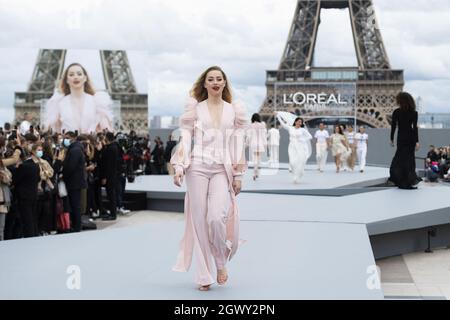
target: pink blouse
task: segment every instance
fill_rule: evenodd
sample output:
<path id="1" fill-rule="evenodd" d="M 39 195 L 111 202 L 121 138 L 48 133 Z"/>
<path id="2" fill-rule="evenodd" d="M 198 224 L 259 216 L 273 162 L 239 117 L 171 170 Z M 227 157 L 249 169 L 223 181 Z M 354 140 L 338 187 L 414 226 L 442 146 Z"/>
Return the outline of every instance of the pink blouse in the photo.
<path id="1" fill-rule="evenodd" d="M 209 164 L 214 163 L 224 164 L 226 168 L 234 179 L 240 179 L 247 168 L 245 156 L 245 134 L 248 127 L 248 122 L 245 107 L 239 102 L 231 104 L 225 101 L 224 104 L 219 129 L 213 126 L 212 119 L 207 106 L 206 100 L 199 103 L 196 99 L 190 98 L 186 105 L 184 114 L 180 118 L 181 141 L 178 145 L 171 159 L 171 163 L 178 172 L 185 172 L 193 161 Z M 192 148 L 192 138 L 195 140 Z"/>

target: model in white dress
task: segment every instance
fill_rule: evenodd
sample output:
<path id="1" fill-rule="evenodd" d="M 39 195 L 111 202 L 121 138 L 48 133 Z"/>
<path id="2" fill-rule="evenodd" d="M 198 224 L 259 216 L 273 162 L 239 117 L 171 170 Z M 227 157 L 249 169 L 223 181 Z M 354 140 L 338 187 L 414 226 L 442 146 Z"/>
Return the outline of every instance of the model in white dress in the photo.
<path id="1" fill-rule="evenodd" d="M 306 163 L 311 154 L 311 141 L 312 137 L 308 130 L 302 127 L 301 126 L 301 118 L 297 118 L 293 121 L 289 121 L 294 115 L 284 112 L 276 112 L 277 118 L 280 122 L 281 126 L 288 131 L 290 140 L 288 148 L 289 162 L 294 178 L 294 183 L 299 183 L 300 179 L 303 175 Z"/>
<path id="2" fill-rule="evenodd" d="M 355 136 L 356 148 L 356 152 L 358 160 L 359 165 L 359 169 L 361 173 L 364 172 L 365 167 L 366 163 L 366 159 L 368 143 L 368 134 L 364 132 L 366 131 L 364 127 L 360 127 L 358 132 Z"/>
<path id="3" fill-rule="evenodd" d="M 327 159 L 328 154 L 328 150 L 330 143 L 329 139 L 330 137 L 328 132 L 325 128 L 324 123 L 320 123 L 319 128 L 320 129 L 315 132 L 314 138 L 316 139 L 316 159 L 319 171 L 322 172 L 324 171 Z"/>

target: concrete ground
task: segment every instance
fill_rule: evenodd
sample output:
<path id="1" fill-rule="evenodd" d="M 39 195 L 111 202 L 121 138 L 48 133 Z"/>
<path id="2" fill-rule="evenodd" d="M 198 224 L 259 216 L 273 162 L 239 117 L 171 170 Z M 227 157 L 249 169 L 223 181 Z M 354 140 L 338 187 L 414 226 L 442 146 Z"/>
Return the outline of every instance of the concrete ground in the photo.
<path id="1" fill-rule="evenodd" d="M 381 271 L 381 275 L 382 289 L 386 299 L 415 299 L 450 300 L 450 250 L 447 248 L 440 248 L 435 250 L 431 253 L 419 252 L 378 260 L 376 262 Z"/>

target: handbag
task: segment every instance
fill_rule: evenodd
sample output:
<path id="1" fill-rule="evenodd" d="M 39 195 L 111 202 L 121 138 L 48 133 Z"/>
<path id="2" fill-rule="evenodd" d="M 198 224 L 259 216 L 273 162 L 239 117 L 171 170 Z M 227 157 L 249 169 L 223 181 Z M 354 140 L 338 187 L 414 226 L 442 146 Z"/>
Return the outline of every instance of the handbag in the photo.
<path id="1" fill-rule="evenodd" d="M 62 180 L 61 179 L 58 183 L 58 194 L 60 198 L 66 197 L 68 195 L 66 186 L 64 181 Z"/>
<path id="2" fill-rule="evenodd" d="M 57 197 L 56 202 L 56 207 L 57 225 L 57 229 L 61 231 L 69 231 L 71 226 L 70 219 L 70 215 L 68 212 L 64 212 L 63 200 L 61 198 Z"/>
<path id="3" fill-rule="evenodd" d="M 0 188 L 2 188 L 3 194 L 4 205 L 9 206 L 7 207 L 11 206 L 11 192 L 9 187 L 5 185 L 4 185 Z"/>

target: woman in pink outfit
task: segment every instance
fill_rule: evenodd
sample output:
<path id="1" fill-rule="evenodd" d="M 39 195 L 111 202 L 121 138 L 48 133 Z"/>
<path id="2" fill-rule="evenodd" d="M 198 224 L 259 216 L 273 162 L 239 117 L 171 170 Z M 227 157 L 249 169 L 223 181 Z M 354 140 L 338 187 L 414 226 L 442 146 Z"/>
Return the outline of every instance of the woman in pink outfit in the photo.
<path id="1" fill-rule="evenodd" d="M 246 112 L 242 104 L 232 102 L 230 85 L 225 74 L 220 67 L 214 66 L 204 71 L 194 85 L 184 113 L 180 119 L 181 139 L 170 161 L 175 169 L 174 183 L 180 187 L 185 176 L 187 190 L 185 198 L 185 230 L 174 271 L 185 272 L 189 270 L 194 253 L 196 264 L 196 274 L 195 278 L 200 290 L 205 291 L 214 283 L 212 259 L 214 260 L 217 272 L 217 283 L 223 285 L 228 279 L 226 264 L 236 253 L 239 243 L 239 214 L 235 196 L 241 191 L 241 179 L 247 167 L 245 156 L 245 132 L 248 127 Z M 191 151 L 192 138 L 194 138 L 194 145 Z"/>
<path id="2" fill-rule="evenodd" d="M 253 180 L 256 180 L 259 176 L 259 168 L 262 155 L 266 152 L 267 142 L 267 130 L 265 122 L 262 122 L 258 113 L 252 115 L 250 128 L 248 132 L 249 149 L 254 165 L 254 169 Z"/>

